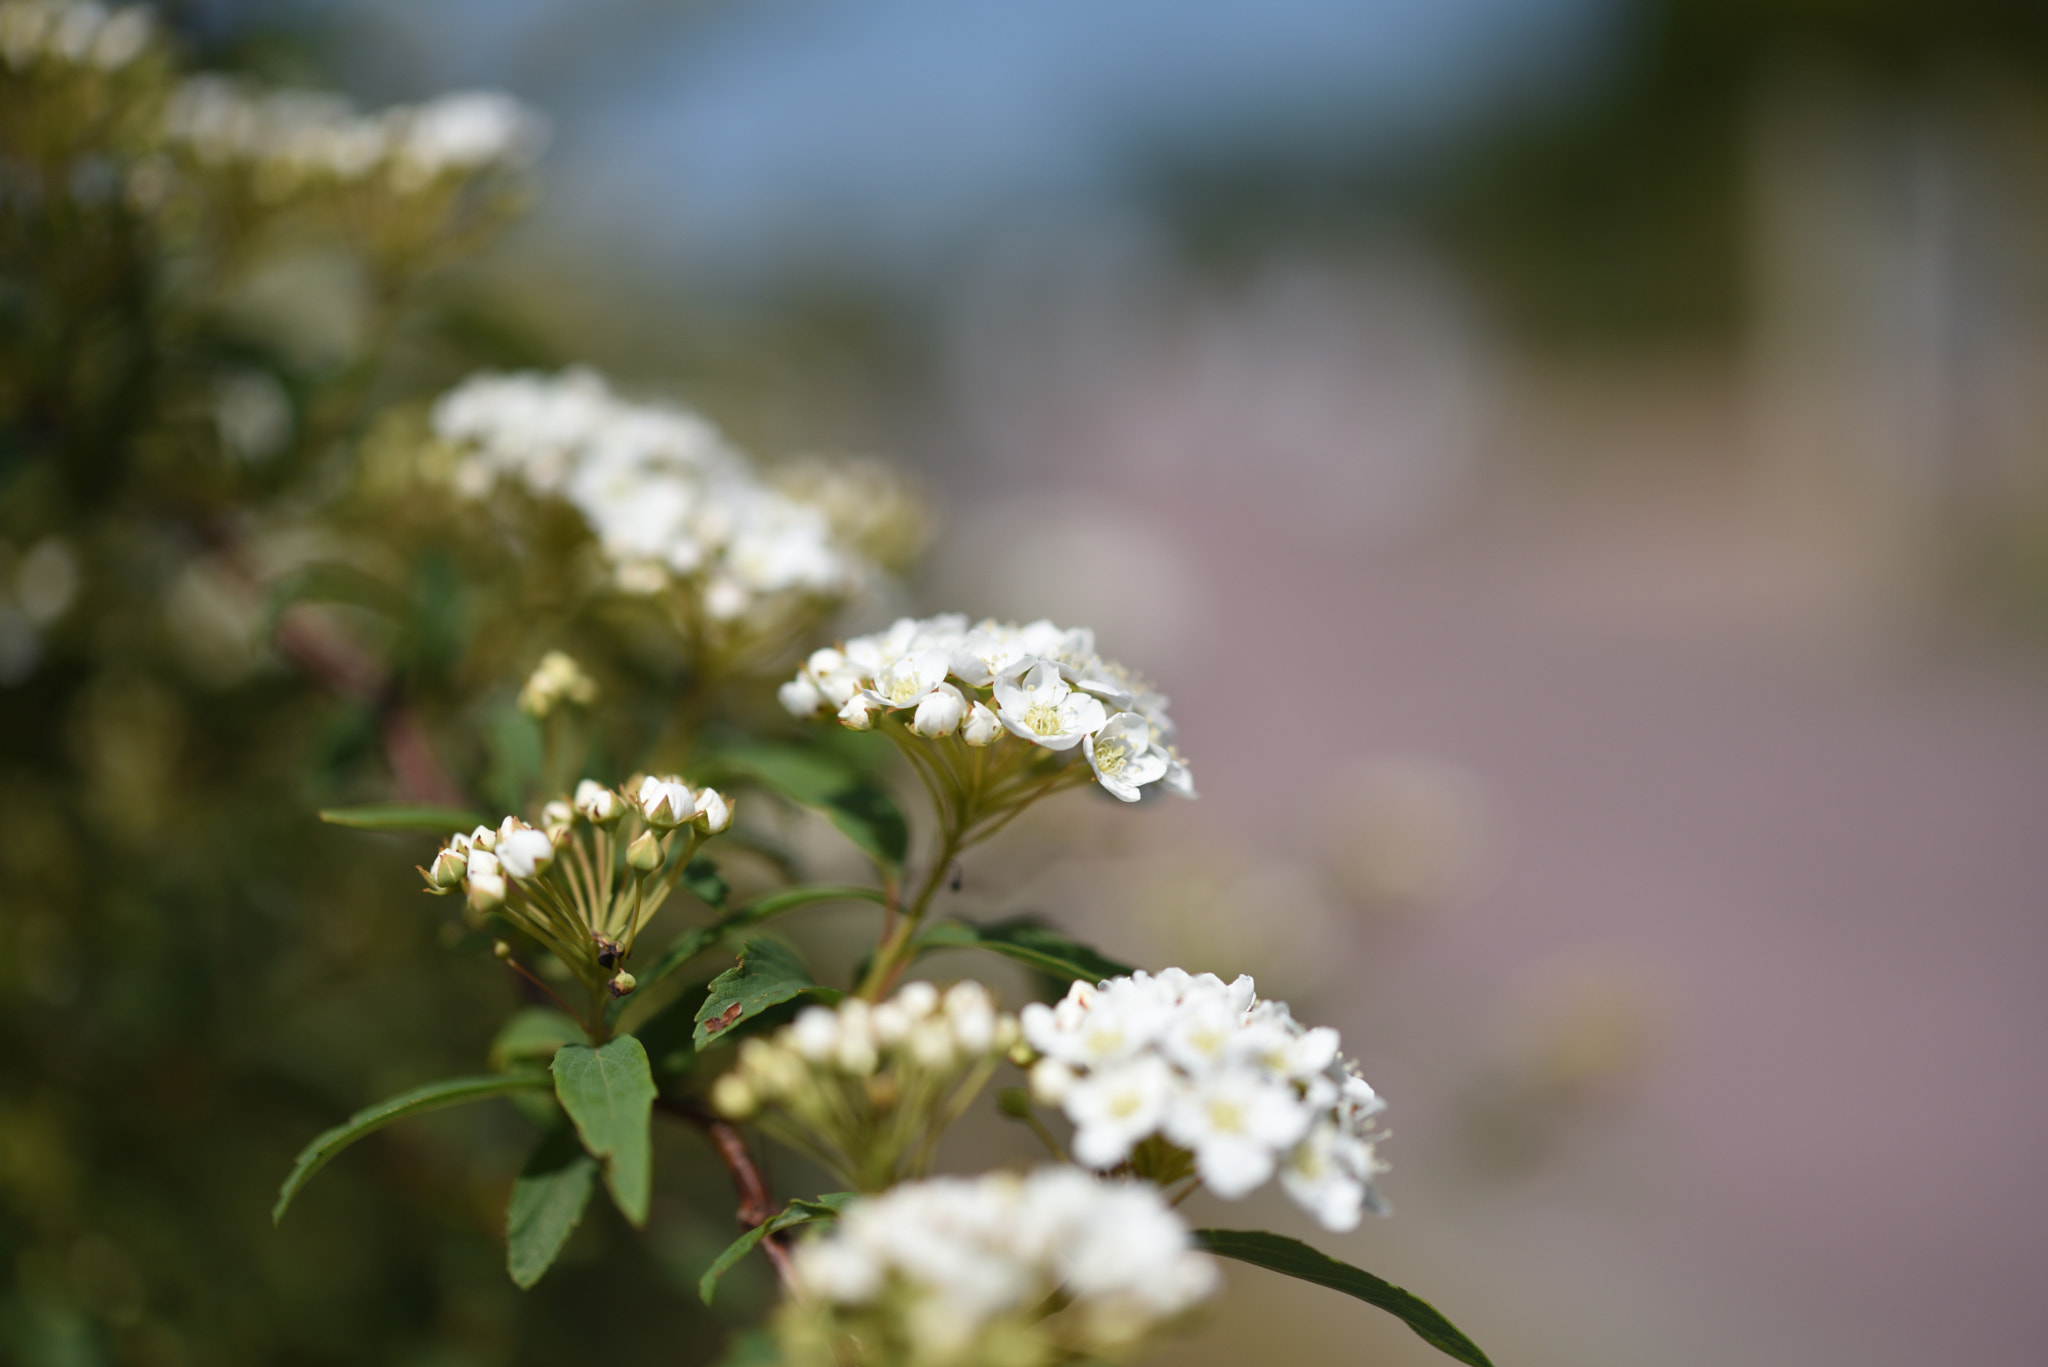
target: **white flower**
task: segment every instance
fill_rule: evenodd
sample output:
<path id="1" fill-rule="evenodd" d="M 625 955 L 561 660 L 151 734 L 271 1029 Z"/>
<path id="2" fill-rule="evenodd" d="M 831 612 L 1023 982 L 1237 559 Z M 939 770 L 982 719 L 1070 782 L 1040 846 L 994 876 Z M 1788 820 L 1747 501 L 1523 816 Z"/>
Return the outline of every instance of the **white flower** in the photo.
<path id="1" fill-rule="evenodd" d="M 1053 750 L 1066 750 L 1080 743 L 1084 736 L 1101 729 L 1107 719 L 1100 700 L 1072 690 L 1051 661 L 1036 661 L 1016 681 L 1000 676 L 993 684 L 998 716 L 1011 734 Z"/>
<path id="2" fill-rule="evenodd" d="M 961 728 L 961 738 L 970 746 L 977 748 L 986 747 L 1003 734 L 1004 729 L 997 715 L 983 703 L 977 700 L 971 706 Z"/>
<path id="3" fill-rule="evenodd" d="M 876 706 L 891 709 L 915 706 L 943 683 L 947 672 L 947 654 L 937 650 L 920 650 L 889 661 L 874 673 L 874 686 L 864 690 L 862 696 Z"/>
<path id="4" fill-rule="evenodd" d="M 1220 1196 L 1233 1200 L 1248 1193 L 1272 1177 L 1277 1155 L 1302 1140 L 1312 1120 L 1312 1113 L 1293 1090 L 1248 1070 L 1230 1070 L 1210 1075 L 1178 1098 L 1166 1120 L 1165 1132 L 1175 1143 L 1193 1152 L 1202 1182 Z"/>
<path id="5" fill-rule="evenodd" d="M 695 798 L 680 778 L 649 776 L 644 779 L 635 798 L 642 817 L 655 830 L 671 830 L 694 818 L 696 811 Z"/>
<path id="6" fill-rule="evenodd" d="M 1102 786 L 1123 801 L 1134 802 L 1140 799 L 1139 787 L 1164 777 L 1168 770 L 1168 759 L 1150 745 L 1151 728 L 1143 718 L 1132 712 L 1121 712 L 1106 722 L 1098 732 L 1084 737 L 1084 747 L 1087 759 Z"/>
<path id="7" fill-rule="evenodd" d="M 1073 1143 L 1074 1157 L 1092 1168 L 1107 1168 L 1123 1161 L 1137 1142 L 1159 1129 L 1174 1098 L 1176 1085 L 1174 1073 L 1159 1057 L 1148 1055 L 1092 1073 L 1072 1083 L 1066 1090 L 1062 1107 L 1077 1127 Z"/>
<path id="8" fill-rule="evenodd" d="M 1334 1122 L 1319 1123 L 1289 1154 L 1279 1173 L 1282 1186 L 1293 1199 L 1329 1230 L 1346 1231 L 1356 1227 L 1366 1206 L 1373 1161 L 1371 1146 L 1345 1135 Z"/>
<path id="9" fill-rule="evenodd" d="M 873 709 L 865 694 L 858 694 L 848 699 L 837 715 L 841 724 L 851 730 L 864 731 L 872 729 L 873 723 L 871 713 Z"/>
<path id="10" fill-rule="evenodd" d="M 929 739 L 938 739 L 950 734 L 960 727 L 966 708 L 966 701 L 959 689 L 950 684 L 939 683 L 926 693 L 917 705 L 911 725 L 913 731 Z"/>

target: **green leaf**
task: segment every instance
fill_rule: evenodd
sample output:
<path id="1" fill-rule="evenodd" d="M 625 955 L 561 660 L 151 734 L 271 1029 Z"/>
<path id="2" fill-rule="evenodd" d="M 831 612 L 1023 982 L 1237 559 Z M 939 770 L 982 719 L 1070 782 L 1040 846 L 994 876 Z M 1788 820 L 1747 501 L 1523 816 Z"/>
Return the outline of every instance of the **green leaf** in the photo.
<path id="1" fill-rule="evenodd" d="M 712 860 L 701 856 L 690 860 L 682 871 L 681 882 L 690 892 L 715 910 L 724 910 L 729 894 L 729 886 Z"/>
<path id="2" fill-rule="evenodd" d="M 1202 1229 L 1192 1231 L 1197 1245 L 1213 1253 L 1337 1290 L 1394 1314 L 1433 1347 L 1470 1367 L 1493 1367 L 1485 1353 L 1428 1302 L 1365 1271 L 1328 1257 L 1302 1241 L 1266 1232 Z"/>
<path id="3" fill-rule="evenodd" d="M 1110 977 L 1132 974 L 1135 970 L 1057 932 L 1025 919 L 1015 919 L 980 927 L 957 922 L 940 922 L 920 934 L 917 943 L 919 952 L 942 948 L 969 947 L 986 949 L 1065 980 L 1097 982 Z"/>
<path id="4" fill-rule="evenodd" d="M 819 810 L 844 834 L 880 865 L 892 870 L 901 868 L 908 845 L 908 829 L 902 813 L 877 780 L 814 748 L 745 742 L 719 750 L 710 760 L 714 766 L 753 779 L 797 803 Z"/>
<path id="5" fill-rule="evenodd" d="M 693 1047 L 701 1052 L 710 1041 L 770 1007 L 806 993 L 825 995 L 830 991 L 812 982 L 805 966 L 792 950 L 772 939 L 752 939 L 742 946 L 737 964 L 711 981 L 708 995 L 696 1014 Z"/>
<path id="6" fill-rule="evenodd" d="M 699 1287 L 700 1297 L 707 1306 L 712 1304 L 717 1284 L 724 1275 L 765 1238 L 782 1230 L 822 1220 L 837 1218 L 847 1205 L 860 1198 L 858 1193 L 841 1192 L 826 1194 L 810 1200 L 793 1200 L 786 1209 L 744 1233 L 722 1252 L 700 1278 Z"/>
<path id="7" fill-rule="evenodd" d="M 492 1070 L 503 1071 L 517 1064 L 544 1065 L 550 1062 L 560 1047 L 572 1043 L 587 1043 L 585 1032 L 569 1015 L 555 1008 L 529 1007 L 517 1012 L 500 1030 L 490 1046 L 488 1061 Z"/>
<path id="8" fill-rule="evenodd" d="M 584 1214 L 598 1170 L 598 1162 L 583 1150 L 573 1129 L 563 1126 L 544 1137 L 513 1184 L 507 1214 L 507 1270 L 520 1289 L 530 1289 L 548 1269 Z"/>
<path id="9" fill-rule="evenodd" d="M 292 1200 L 313 1176 L 346 1147 L 397 1119 L 475 1100 L 529 1090 L 545 1090 L 549 1081 L 544 1073 L 511 1073 L 454 1079 L 423 1085 L 355 1113 L 344 1123 L 318 1135 L 299 1155 L 293 1169 L 282 1185 L 273 1210 L 273 1224 L 279 1222 Z"/>
<path id="10" fill-rule="evenodd" d="M 635 1227 L 645 1224 L 651 1198 L 651 1111 L 656 1092 L 646 1051 L 636 1037 L 622 1034 L 595 1049 L 586 1044 L 567 1044 L 556 1054 L 552 1066 L 557 1096 L 573 1122 L 588 1153 L 604 1161 L 605 1180 L 619 1209 Z"/>
<path id="11" fill-rule="evenodd" d="M 755 925 L 801 906 L 832 901 L 866 901 L 881 903 L 886 899 L 881 890 L 855 886 L 814 886 L 788 889 L 769 895 L 706 926 L 687 931 L 678 937 L 639 981 L 641 991 L 661 980 L 680 966 L 736 931 Z"/>
<path id="12" fill-rule="evenodd" d="M 426 804 L 383 803 L 320 810 L 317 815 L 322 822 L 352 829 L 379 831 L 427 831 L 446 835 L 473 830 L 478 825 L 491 824 L 486 817 L 466 809 Z"/>
<path id="13" fill-rule="evenodd" d="M 782 1359 L 775 1335 L 770 1330 L 746 1330 L 735 1335 L 716 1367 L 781 1367 Z"/>

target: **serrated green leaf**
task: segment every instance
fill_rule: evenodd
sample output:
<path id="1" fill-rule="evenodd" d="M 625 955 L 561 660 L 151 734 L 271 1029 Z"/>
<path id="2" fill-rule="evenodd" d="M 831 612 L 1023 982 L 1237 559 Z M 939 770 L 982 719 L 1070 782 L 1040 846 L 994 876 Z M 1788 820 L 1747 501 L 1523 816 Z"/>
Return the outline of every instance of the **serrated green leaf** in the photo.
<path id="1" fill-rule="evenodd" d="M 1026 919 L 1015 919 L 985 926 L 973 926 L 958 922 L 941 922 L 930 927 L 917 938 L 918 951 L 959 947 L 981 948 L 1012 959 L 1058 978 L 1095 982 L 1136 971 L 1132 967 L 1111 959 L 1053 930 Z"/>
<path id="2" fill-rule="evenodd" d="M 352 829 L 393 832 L 420 831 L 437 833 L 443 836 L 458 832 L 469 832 L 479 825 L 491 824 L 488 818 L 470 810 L 438 805 L 401 803 L 383 803 L 320 810 L 317 815 L 322 822 Z"/>
<path id="3" fill-rule="evenodd" d="M 700 856 L 690 860 L 683 870 L 680 881 L 690 892 L 715 910 L 724 910 L 729 894 L 729 887 L 713 860 Z"/>
<path id="4" fill-rule="evenodd" d="M 488 1061 L 493 1070 L 502 1071 L 516 1064 L 546 1065 L 563 1044 L 588 1042 L 584 1031 L 569 1015 L 555 1008 L 529 1007 L 517 1012 L 500 1030 L 490 1046 Z"/>
<path id="5" fill-rule="evenodd" d="M 606 1184 L 621 1212 L 637 1227 L 645 1224 L 651 1198 L 651 1112 L 656 1093 L 648 1057 L 638 1038 L 622 1034 L 595 1048 L 585 1044 L 567 1044 L 555 1055 L 552 1068 L 557 1096 L 573 1122 L 587 1152 L 603 1161 Z"/>
<path id="6" fill-rule="evenodd" d="M 1493 1367 L 1485 1353 L 1428 1302 L 1369 1273 L 1331 1258 L 1299 1240 L 1260 1231 L 1199 1229 L 1192 1232 L 1197 1245 L 1211 1252 L 1340 1291 L 1394 1314 L 1433 1347 L 1470 1367 Z"/>
<path id="7" fill-rule="evenodd" d="M 766 1237 L 786 1229 L 817 1221 L 836 1218 L 852 1202 L 859 1199 L 859 1193 L 841 1192 L 827 1194 L 807 1200 L 793 1200 L 786 1209 L 744 1233 L 722 1252 L 700 1278 L 699 1287 L 700 1297 L 707 1306 L 712 1304 L 718 1281 Z"/>
<path id="8" fill-rule="evenodd" d="M 346 1122 L 320 1134 L 299 1154 L 293 1169 L 282 1185 L 273 1210 L 273 1224 L 278 1223 L 295 1196 L 317 1172 L 350 1144 L 398 1119 L 480 1099 L 529 1090 L 543 1090 L 550 1084 L 547 1075 L 535 1072 L 460 1078 L 422 1085 L 353 1114 Z"/>
<path id="9" fill-rule="evenodd" d="M 574 1131 L 565 1125 L 544 1137 L 513 1184 L 507 1211 L 507 1267 L 510 1277 L 522 1289 L 532 1288 L 551 1265 L 584 1214 L 598 1170 L 598 1162 L 583 1149 Z"/>
<path id="10" fill-rule="evenodd" d="M 833 901 L 866 901 L 880 903 L 886 900 L 881 890 L 855 886 L 818 886 L 787 889 L 766 896 L 744 908 L 735 911 L 708 926 L 695 928 L 677 937 L 648 971 L 639 977 L 640 991 L 660 981 L 689 960 L 736 932 L 802 906 Z"/>
<path id="11" fill-rule="evenodd" d="M 696 1014 L 693 1047 L 700 1051 L 716 1038 L 770 1007 L 804 994 L 839 996 L 815 984 L 794 951 L 772 939 L 753 939 L 743 944 L 737 964 L 711 981 L 707 997 Z"/>
<path id="12" fill-rule="evenodd" d="M 733 745 L 718 751 L 710 761 L 717 768 L 751 778 L 797 803 L 817 809 L 876 862 L 892 870 L 901 869 L 908 844 L 908 828 L 900 810 L 878 780 L 815 748 L 754 742 Z"/>

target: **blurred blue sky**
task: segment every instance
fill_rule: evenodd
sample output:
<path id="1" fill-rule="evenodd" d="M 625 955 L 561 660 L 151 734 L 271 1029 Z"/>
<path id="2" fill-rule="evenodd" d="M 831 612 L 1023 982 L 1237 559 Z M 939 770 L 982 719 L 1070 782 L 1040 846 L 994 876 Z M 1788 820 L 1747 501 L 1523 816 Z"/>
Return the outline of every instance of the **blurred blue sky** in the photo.
<path id="1" fill-rule="evenodd" d="M 953 0 L 763 0 L 756 3 L 686 5 L 620 0 L 306 0 L 301 11 L 334 37 L 323 53 L 367 99 L 402 98 L 449 85 L 504 84 L 545 106 L 557 124 L 544 226 L 595 234 L 610 247 L 698 273 L 744 276 L 793 268 L 897 273 L 1012 217 L 1128 203 L 1145 178 L 1163 168 L 1382 164 L 1427 151 L 1487 120 L 1506 117 L 1583 76 L 1609 46 L 1623 0 L 1262 0 L 1258 3 L 1070 0 L 966 4 Z M 273 21 L 274 6 L 243 11 Z"/>

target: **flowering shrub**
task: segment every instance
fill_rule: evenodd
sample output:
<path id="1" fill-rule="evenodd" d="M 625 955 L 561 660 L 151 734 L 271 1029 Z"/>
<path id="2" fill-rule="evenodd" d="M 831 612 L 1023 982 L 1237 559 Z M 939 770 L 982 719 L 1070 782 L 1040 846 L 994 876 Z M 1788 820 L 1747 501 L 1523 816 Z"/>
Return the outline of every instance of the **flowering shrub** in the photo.
<path id="1" fill-rule="evenodd" d="M 1219 1292 L 1218 1255 L 1297 1275 L 1386 1308 L 1461 1362 L 1487 1359 L 1426 1302 L 1292 1239 L 1254 1231 L 1189 1228 L 1177 1208 L 1198 1189 L 1233 1199 L 1273 1181 L 1331 1230 L 1381 1211 L 1376 1096 L 1326 1028 L 1306 1028 L 1242 979 L 1134 969 L 1032 921 L 967 924 L 934 915 L 957 857 L 1063 791 L 1100 787 L 1095 821 L 1128 820 L 1123 804 L 1196 796 L 1163 696 L 1078 628 L 939 615 L 844 635 L 922 542 L 924 513 L 904 481 L 873 461 L 754 459 L 685 407 L 623 396 L 589 370 L 418 378 L 387 365 L 408 301 L 511 217 L 545 140 L 545 120 L 505 96 L 479 91 L 367 114 L 331 96 L 179 72 L 171 44 L 145 12 L 61 0 L 0 0 L 0 223 L 9 241 L 3 406 L 9 465 L 0 681 L 39 689 L 0 719 L 26 754 L 62 733 L 97 766 L 76 802 L 29 803 L 38 837 L 1 848 L 12 893 L 69 908 L 87 869 L 119 908 L 249 897 L 274 935 L 336 920 L 275 914 L 334 880 L 415 861 L 448 949 L 477 955 L 447 974 L 456 994 L 494 973 L 510 1006 L 480 1071 L 400 1092 L 313 1138 L 284 1179 L 274 1217 L 351 1144 L 413 1114 L 504 1096 L 533 1127 L 528 1161 L 504 1194 L 506 1272 L 523 1289 L 546 1278 L 601 1187 L 631 1225 L 672 1216 L 689 1186 L 656 1193 L 655 1117 L 697 1132 L 730 1181 L 739 1238 L 701 1269 L 703 1298 L 756 1251 L 777 1271 L 781 1303 L 729 1346 L 733 1363 L 1029 1364 L 1129 1358 L 1167 1338 Z M 250 322 L 248 281 L 336 255 L 349 261 L 351 327 L 328 353 Z M 207 827 L 186 778 L 306 747 L 320 734 L 339 757 L 305 783 L 251 784 L 228 827 Z M 932 981 L 926 956 L 943 948 L 1011 959 L 1054 981 L 1042 1000 L 1005 1003 L 979 980 Z M 822 815 L 866 865 L 857 880 L 823 883 L 777 838 L 805 810 Z M 1024 1122 L 1049 1166 L 1004 1171 L 955 1126 L 979 1107 Z M 419 843 L 345 861 L 300 856 L 313 792 L 328 823 Z M 797 908 L 835 909 L 853 952 L 815 967 L 771 927 Z M 249 889 L 192 873 L 191 850 L 249 846 L 269 861 Z M 164 736 L 203 706 L 237 742 L 191 766 Z M 795 1152 L 837 1190 L 771 1194 L 759 1143 Z M 221 998 L 239 1004 L 259 954 L 219 944 Z M 138 1000 L 168 976 L 151 964 L 115 979 Z M 22 1267 L 98 1258 L 84 1241 Z M 237 1016 L 209 999 L 187 1019 Z"/>

